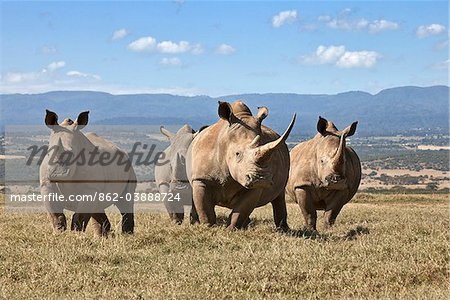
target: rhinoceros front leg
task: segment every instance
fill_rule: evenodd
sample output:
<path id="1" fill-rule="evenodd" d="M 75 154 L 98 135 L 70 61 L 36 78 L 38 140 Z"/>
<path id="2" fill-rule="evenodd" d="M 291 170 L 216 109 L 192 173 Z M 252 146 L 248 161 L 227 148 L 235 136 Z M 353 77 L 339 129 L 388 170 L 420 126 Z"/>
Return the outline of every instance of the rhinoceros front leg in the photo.
<path id="1" fill-rule="evenodd" d="M 336 194 L 326 205 L 324 216 L 324 227 L 328 229 L 329 228 L 333 226 L 335 222 L 337 217 L 341 210 L 345 202 L 344 200 L 345 200 L 348 194 L 346 191 L 340 191 L 336 193 Z"/>
<path id="2" fill-rule="evenodd" d="M 199 222 L 202 224 L 207 224 L 211 226 L 216 224 L 216 216 L 214 208 L 214 205 L 211 193 L 208 189 L 207 185 L 203 182 L 198 180 L 193 180 L 193 200 L 196 211 L 198 215 Z"/>
<path id="3" fill-rule="evenodd" d="M 258 189 L 253 190 L 249 190 L 235 197 L 237 198 L 233 200 L 234 206 L 231 214 L 228 229 L 233 229 L 235 228 L 240 229 L 245 228 L 248 223 L 249 217 L 252 212 L 257 205 L 259 199 L 260 199 L 262 191 Z"/>
<path id="4" fill-rule="evenodd" d="M 164 201 L 164 204 L 171 220 L 173 222 L 176 224 L 182 224 L 184 217 L 184 213 L 180 212 L 184 210 L 183 204 L 177 201 Z M 169 184 L 165 183 L 164 183 L 159 186 L 159 192 L 162 194 L 167 194 L 171 193 Z"/>
<path id="5" fill-rule="evenodd" d="M 71 229 L 73 231 L 80 231 L 84 232 L 86 229 L 89 221 L 91 217 L 91 214 L 87 213 L 77 213 L 77 212 L 72 216 Z"/>
<path id="6" fill-rule="evenodd" d="M 313 204 L 313 199 L 311 194 L 308 190 L 301 188 L 296 188 L 295 190 L 295 194 L 296 200 L 301 210 L 304 217 L 306 228 L 308 230 L 316 230 L 317 214 L 316 210 Z"/>
<path id="7" fill-rule="evenodd" d="M 111 228 L 111 225 L 105 212 L 101 213 L 96 213 L 92 214 L 94 229 L 95 227 L 95 233 L 100 236 L 107 236 Z"/>
<path id="8" fill-rule="evenodd" d="M 65 231 L 67 227 L 67 223 L 66 218 L 63 212 L 64 208 L 61 202 L 55 201 L 45 201 L 45 207 L 49 214 L 53 227 L 57 232 L 61 232 Z M 41 186 L 41 196 L 48 196 L 52 193 L 57 193 L 57 188 L 55 183 L 49 183 Z"/>
<path id="9" fill-rule="evenodd" d="M 273 214 L 274 218 L 275 225 L 277 229 L 282 231 L 285 232 L 289 231 L 289 227 L 287 221 L 287 211 L 284 190 L 279 196 L 272 201 Z"/>

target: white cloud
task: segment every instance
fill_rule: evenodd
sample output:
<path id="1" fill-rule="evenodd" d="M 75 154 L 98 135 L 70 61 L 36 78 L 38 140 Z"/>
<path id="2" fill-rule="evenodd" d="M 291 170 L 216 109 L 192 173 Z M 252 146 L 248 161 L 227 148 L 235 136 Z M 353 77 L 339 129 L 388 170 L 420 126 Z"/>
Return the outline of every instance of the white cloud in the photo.
<path id="1" fill-rule="evenodd" d="M 182 64 L 181 60 L 178 58 L 177 57 L 169 58 L 163 57 L 159 63 L 160 64 L 166 66 L 181 66 Z"/>
<path id="2" fill-rule="evenodd" d="M 47 55 L 53 54 L 57 53 L 57 51 L 56 47 L 52 46 L 43 46 L 40 50 L 41 53 Z"/>
<path id="3" fill-rule="evenodd" d="M 128 45 L 128 49 L 135 52 L 145 52 L 153 50 L 155 46 L 156 42 L 156 41 L 153 37 L 149 36 L 145 37 L 142 37 L 132 42 Z"/>
<path id="4" fill-rule="evenodd" d="M 48 65 L 47 68 L 50 71 L 54 71 L 58 69 L 62 68 L 67 64 L 63 61 L 56 61 L 58 62 L 53 62 Z"/>
<path id="5" fill-rule="evenodd" d="M 222 44 L 218 46 L 215 51 L 216 54 L 225 55 L 230 55 L 235 53 L 236 51 L 236 49 L 231 46 L 227 44 Z"/>
<path id="6" fill-rule="evenodd" d="M 375 20 L 369 24 L 369 31 L 373 33 L 376 33 L 387 30 L 396 30 L 399 28 L 399 24 L 398 23 L 381 19 L 383 20 Z"/>
<path id="7" fill-rule="evenodd" d="M 75 77 L 89 79 L 100 80 L 101 78 L 99 75 L 86 73 L 81 72 L 79 71 L 73 70 L 66 73 L 66 75 L 70 77 Z"/>
<path id="8" fill-rule="evenodd" d="M 351 9 L 344 9 L 334 18 L 328 15 L 323 15 L 318 17 L 318 21 L 323 22 L 330 28 L 338 30 L 346 30 L 350 31 L 357 30 L 367 30 L 371 33 L 377 33 L 382 31 L 391 30 L 397 30 L 401 26 L 396 22 L 382 19 L 378 20 L 373 20 L 371 21 L 364 18 L 352 18 L 351 15 L 352 12 Z"/>
<path id="9" fill-rule="evenodd" d="M 7 72 L 3 77 L 2 75 L 2 79 L 5 83 L 12 84 L 19 83 L 31 81 L 38 79 L 41 73 L 37 72 L 29 72 L 25 73 L 19 72 Z"/>
<path id="10" fill-rule="evenodd" d="M 126 29 L 124 27 L 113 32 L 111 39 L 113 41 L 121 39 L 129 35 L 131 33 Z"/>
<path id="11" fill-rule="evenodd" d="M 302 57 L 302 62 L 308 64 L 322 64 L 335 63 L 345 52 L 345 46 L 342 45 L 338 46 L 331 46 L 327 47 L 322 45 L 320 45 L 316 50 L 314 54 L 305 56 Z"/>
<path id="12" fill-rule="evenodd" d="M 195 55 L 199 55 L 205 52 L 204 51 L 204 50 L 202 46 L 200 45 L 202 44 L 196 44 L 192 46 L 191 53 Z"/>
<path id="13" fill-rule="evenodd" d="M 361 51 L 347 51 L 344 45 L 336 46 L 326 46 L 320 45 L 313 54 L 300 57 L 300 62 L 306 64 L 330 64 L 336 66 L 340 68 L 370 68 L 376 65 L 377 61 L 381 58 L 380 54 L 374 51 L 369 51 L 365 50 Z"/>
<path id="14" fill-rule="evenodd" d="M 157 50 L 162 53 L 168 53 L 172 54 L 188 52 L 191 48 L 190 43 L 186 41 L 181 41 L 177 43 L 170 41 L 163 41 L 157 44 Z"/>
<path id="15" fill-rule="evenodd" d="M 374 51 L 353 51 L 355 52 L 346 51 L 339 59 L 336 63 L 336 66 L 343 68 L 372 68 L 377 62 L 377 61 L 381 56 L 380 54 Z"/>
<path id="16" fill-rule="evenodd" d="M 272 17 L 272 25 L 274 28 L 278 28 L 284 25 L 285 24 L 290 24 L 294 22 L 297 18 L 297 11 L 295 10 L 286 10 L 288 11 L 283 11 Z"/>
<path id="17" fill-rule="evenodd" d="M 160 53 L 169 54 L 176 54 L 185 53 L 189 52 L 195 55 L 203 54 L 204 50 L 201 44 L 195 44 L 193 45 L 187 41 L 174 42 L 169 40 L 165 41 L 157 42 L 152 36 L 146 36 L 138 39 L 129 44 L 128 47 L 129 50 L 137 52 L 150 52 L 155 51 Z"/>
<path id="18" fill-rule="evenodd" d="M 431 24 L 429 25 L 422 25 L 417 28 L 416 32 L 416 36 L 420 38 L 422 38 L 433 35 L 437 35 L 445 32 L 446 28 L 444 25 L 438 24 Z"/>
<path id="19" fill-rule="evenodd" d="M 436 63 L 432 65 L 432 68 L 440 70 L 445 70 L 450 68 L 450 59 L 447 59 L 447 60 L 439 62 Z"/>
<path id="20" fill-rule="evenodd" d="M 323 22 L 327 22 L 331 20 L 331 17 L 327 15 L 324 15 L 320 16 L 316 19 L 319 19 L 317 20 Z"/>

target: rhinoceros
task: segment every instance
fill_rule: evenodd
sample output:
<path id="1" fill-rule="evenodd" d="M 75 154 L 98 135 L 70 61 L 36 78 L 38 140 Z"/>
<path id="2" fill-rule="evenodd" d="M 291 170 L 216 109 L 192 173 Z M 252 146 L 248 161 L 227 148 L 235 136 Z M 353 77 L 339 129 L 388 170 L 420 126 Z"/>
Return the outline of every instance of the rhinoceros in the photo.
<path id="1" fill-rule="evenodd" d="M 261 124 L 268 114 L 268 109 L 264 107 L 259 107 L 257 115 L 253 116 L 249 108 L 241 101 L 237 101 L 232 104 L 219 101 L 218 111 L 219 121 L 205 129 L 196 136 L 189 148 L 188 152 L 187 173 L 193 189 L 193 203 L 196 214 L 191 215 L 191 222 L 212 225 L 216 223 L 215 205 L 232 209 L 228 222 L 228 228 L 245 228 L 248 224 L 250 215 L 255 208 L 271 203 L 273 208 L 274 221 L 277 228 L 284 230 L 288 230 L 286 205 L 285 200 L 285 186 L 288 180 L 289 164 L 289 153 L 285 142 L 295 122 L 295 113 L 290 124 L 281 137 L 273 130 Z"/>
<path id="2" fill-rule="evenodd" d="M 68 118 L 58 125 L 58 117 L 56 113 L 46 110 L 45 124 L 51 129 L 48 151 L 40 166 L 40 181 L 41 195 L 46 197 L 57 194 L 64 196 L 64 201 L 45 201 L 45 205 L 50 216 L 55 230 L 60 231 L 66 230 L 67 224 L 63 209 L 71 210 L 75 212 L 72 218 L 71 229 L 77 231 L 84 231 L 91 217 L 94 222 L 96 234 L 106 235 L 110 229 L 111 225 L 104 210 L 114 203 L 122 214 L 122 233 L 133 233 L 134 227 L 134 203 L 133 199 L 136 186 L 136 176 L 127 153 L 118 148 L 115 144 L 93 133 L 84 134 L 81 130 L 88 124 L 88 111 L 80 113 L 75 122 Z"/>
<path id="3" fill-rule="evenodd" d="M 325 210 L 325 228 L 332 226 L 343 206 L 350 201 L 357 191 L 361 178 L 361 164 L 356 152 L 350 147 L 346 146 L 346 137 L 352 136 L 356 132 L 357 121 L 340 132 L 333 123 L 319 116 L 317 127 L 318 133 L 311 139 L 297 145 L 290 152 L 290 160 L 291 166 L 288 183 L 286 188 L 288 195 L 298 203 L 304 217 L 307 229 L 316 230 L 317 215 L 316 210 Z"/>
<path id="4" fill-rule="evenodd" d="M 164 150 L 164 155 L 160 156 L 159 160 L 155 167 L 155 181 L 160 193 L 178 195 L 178 197 L 173 196 L 174 200 L 164 202 L 168 213 L 171 220 L 180 225 L 184 218 L 184 205 L 191 205 L 192 201 L 192 189 L 189 183 L 186 173 L 186 154 L 189 146 L 194 138 L 195 132 L 189 125 L 184 125 L 174 134 L 162 126 L 160 128 L 161 133 L 169 139 L 170 143 L 169 147 Z"/>

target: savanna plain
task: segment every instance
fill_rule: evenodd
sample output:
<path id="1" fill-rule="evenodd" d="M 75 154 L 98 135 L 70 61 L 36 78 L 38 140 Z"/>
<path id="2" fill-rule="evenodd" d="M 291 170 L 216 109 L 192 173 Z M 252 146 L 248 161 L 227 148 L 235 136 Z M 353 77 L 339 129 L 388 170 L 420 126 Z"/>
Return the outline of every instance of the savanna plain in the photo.
<path id="1" fill-rule="evenodd" d="M 90 229 L 85 233 L 77 234 L 69 231 L 61 234 L 54 234 L 47 215 L 35 213 L 12 213 L 5 211 L 3 195 L 0 199 L 0 299 L 42 298 L 62 299 L 67 298 L 152 299 L 157 298 L 196 299 L 252 299 L 354 298 L 449 299 L 449 207 L 448 194 L 382 194 L 360 193 L 342 210 L 333 229 L 325 230 L 319 225 L 319 235 L 311 235 L 303 230 L 303 221 L 298 205 L 288 202 L 289 223 L 293 231 L 287 234 L 276 232 L 273 225 L 271 207 L 258 208 L 252 215 L 252 222 L 248 230 L 230 231 L 225 228 L 227 210 L 218 209 L 220 223 L 217 227 L 190 226 L 186 220 L 181 226 L 171 224 L 166 214 L 138 213 L 136 217 L 136 230 L 133 236 L 122 235 L 119 228 L 120 216 L 115 214 L 110 215 L 115 231 L 107 238 L 96 237 Z"/>

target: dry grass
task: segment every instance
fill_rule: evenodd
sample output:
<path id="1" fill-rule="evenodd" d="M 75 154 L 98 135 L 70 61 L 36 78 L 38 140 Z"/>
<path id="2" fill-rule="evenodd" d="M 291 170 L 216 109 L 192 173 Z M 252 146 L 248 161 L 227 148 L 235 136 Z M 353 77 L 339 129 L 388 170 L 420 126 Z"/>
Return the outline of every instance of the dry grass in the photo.
<path id="1" fill-rule="evenodd" d="M 337 221 L 337 226 L 314 239 L 276 233 L 273 228 L 270 206 L 259 209 L 253 215 L 254 223 L 250 230 L 230 232 L 221 226 L 214 228 L 184 225 L 178 226 L 170 224 L 165 215 L 137 214 L 137 227 L 135 236 L 114 235 L 106 239 L 94 237 L 92 233 L 78 234 L 68 232 L 59 235 L 53 234 L 47 217 L 42 214 L 10 214 L 0 210 L 0 298 L 128 298 L 133 299 L 172 298 L 191 299 L 294 298 L 407 298 L 448 299 L 449 211 L 447 196 L 414 196 L 370 195 L 360 194 L 354 203 L 346 206 Z M 290 225 L 295 229 L 301 228 L 303 223 L 298 207 L 290 202 L 288 209 Z M 112 219 L 117 225 L 119 216 L 114 215 Z M 224 220 L 226 211 L 220 210 Z"/>

